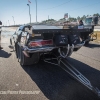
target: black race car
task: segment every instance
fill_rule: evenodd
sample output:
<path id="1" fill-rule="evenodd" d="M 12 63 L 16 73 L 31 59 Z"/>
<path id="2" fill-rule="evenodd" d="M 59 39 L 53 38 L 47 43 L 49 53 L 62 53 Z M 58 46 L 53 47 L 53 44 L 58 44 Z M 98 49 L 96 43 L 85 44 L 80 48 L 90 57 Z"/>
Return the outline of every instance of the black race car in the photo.
<path id="1" fill-rule="evenodd" d="M 81 32 L 85 33 L 86 32 L 90 32 L 90 30 L 88 29 L 78 29 L 78 27 L 74 28 L 66 29 L 61 29 L 60 27 L 56 26 L 37 25 L 32 26 L 30 25 L 29 25 L 25 25 L 18 27 L 18 28 L 15 33 L 11 36 L 10 41 L 11 46 L 16 53 L 17 58 L 21 65 L 29 65 L 33 64 L 38 63 L 41 57 L 44 59 L 43 57 L 47 57 L 52 58 L 52 55 L 56 55 L 57 57 L 61 57 L 65 58 L 71 55 L 73 51 L 76 51 L 84 45 L 85 43 L 84 41 L 80 39 L 80 34 Z"/>

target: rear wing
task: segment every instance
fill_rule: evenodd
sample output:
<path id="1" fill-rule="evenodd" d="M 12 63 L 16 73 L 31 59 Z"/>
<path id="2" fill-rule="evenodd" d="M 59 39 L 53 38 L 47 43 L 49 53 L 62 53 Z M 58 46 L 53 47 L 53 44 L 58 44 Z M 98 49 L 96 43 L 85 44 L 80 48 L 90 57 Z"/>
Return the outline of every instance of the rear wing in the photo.
<path id="1" fill-rule="evenodd" d="M 84 32 L 90 32 L 90 29 L 33 29 L 32 32 L 32 34 L 47 34 L 51 33 L 58 34 L 56 33 L 61 34 L 74 34 Z"/>

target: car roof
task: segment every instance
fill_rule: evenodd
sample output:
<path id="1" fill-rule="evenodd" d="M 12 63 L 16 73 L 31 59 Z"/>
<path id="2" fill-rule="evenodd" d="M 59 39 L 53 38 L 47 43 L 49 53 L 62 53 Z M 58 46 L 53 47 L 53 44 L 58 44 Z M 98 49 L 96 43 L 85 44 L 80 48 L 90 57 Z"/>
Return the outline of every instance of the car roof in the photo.
<path id="1" fill-rule="evenodd" d="M 56 26 L 43 25 L 33 25 L 33 27 L 32 25 L 33 29 L 62 29 L 62 27 Z"/>

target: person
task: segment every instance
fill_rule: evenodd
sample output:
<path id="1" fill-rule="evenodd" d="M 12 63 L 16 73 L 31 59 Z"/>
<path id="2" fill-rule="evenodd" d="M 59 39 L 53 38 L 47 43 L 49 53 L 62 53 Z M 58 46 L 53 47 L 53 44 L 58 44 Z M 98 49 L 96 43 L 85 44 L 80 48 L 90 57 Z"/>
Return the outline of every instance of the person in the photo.
<path id="1" fill-rule="evenodd" d="M 2 22 L 0 20 L 0 49 L 4 49 L 1 47 L 1 28 Z"/>
<path id="2" fill-rule="evenodd" d="M 84 25 L 82 20 L 80 20 L 79 23 L 79 25 Z"/>

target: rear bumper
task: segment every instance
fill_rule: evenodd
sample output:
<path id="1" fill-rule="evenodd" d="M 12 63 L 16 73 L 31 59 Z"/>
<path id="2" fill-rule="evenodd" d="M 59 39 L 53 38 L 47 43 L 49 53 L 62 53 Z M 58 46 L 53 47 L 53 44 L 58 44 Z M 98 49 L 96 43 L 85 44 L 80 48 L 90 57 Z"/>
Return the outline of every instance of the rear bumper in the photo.
<path id="1" fill-rule="evenodd" d="M 44 52 L 48 52 L 54 50 L 52 49 L 60 48 L 58 47 L 52 47 L 54 46 L 50 47 L 46 47 L 34 48 L 31 49 L 26 46 L 25 47 L 24 45 L 23 50 L 29 53 Z M 78 44 L 74 46 L 74 48 L 78 48 L 82 47 L 85 43 L 85 42 Z M 72 46 L 69 47 L 72 48 Z"/>
<path id="2" fill-rule="evenodd" d="M 55 47 L 49 47 L 41 48 L 43 47 L 37 48 L 33 48 L 31 49 L 27 47 L 24 47 L 24 51 L 28 52 L 29 53 L 42 52 L 44 52 L 53 51 L 51 50 L 55 49 Z"/>

